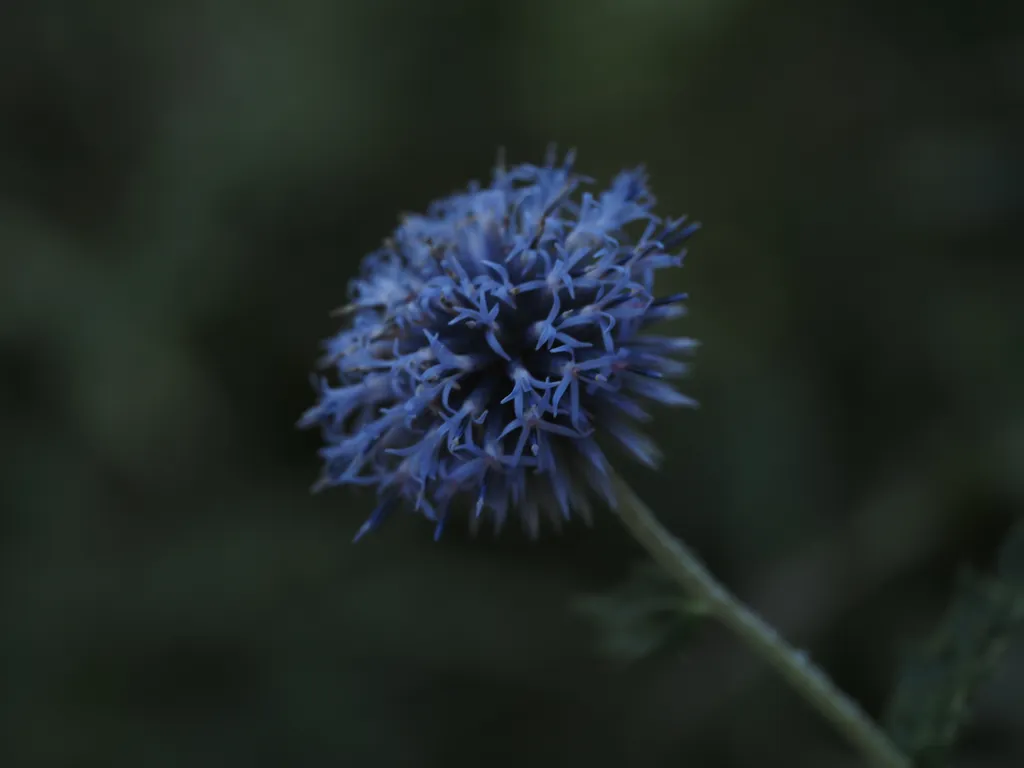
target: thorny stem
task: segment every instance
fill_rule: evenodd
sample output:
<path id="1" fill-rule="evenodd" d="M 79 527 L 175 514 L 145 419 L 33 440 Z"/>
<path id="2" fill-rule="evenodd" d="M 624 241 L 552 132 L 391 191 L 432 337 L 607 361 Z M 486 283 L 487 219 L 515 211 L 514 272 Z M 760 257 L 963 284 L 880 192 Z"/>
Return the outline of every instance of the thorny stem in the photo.
<path id="1" fill-rule="evenodd" d="M 622 478 L 615 475 L 614 480 L 618 515 L 636 539 L 662 568 L 692 596 L 705 605 L 708 612 L 736 634 L 751 651 L 768 663 L 801 695 L 874 765 L 887 768 L 911 768 L 911 763 L 872 719 L 820 669 L 809 660 L 806 654 L 791 646 L 768 624 L 748 608 L 719 583 L 691 550 L 662 526 L 651 511 Z"/>

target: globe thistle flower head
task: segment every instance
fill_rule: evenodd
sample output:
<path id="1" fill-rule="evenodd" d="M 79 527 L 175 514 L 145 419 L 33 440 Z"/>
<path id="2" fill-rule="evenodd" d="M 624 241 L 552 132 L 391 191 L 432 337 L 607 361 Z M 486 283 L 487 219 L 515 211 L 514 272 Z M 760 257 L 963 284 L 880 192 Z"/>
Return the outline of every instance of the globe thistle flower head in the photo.
<path id="1" fill-rule="evenodd" d="M 323 363 L 335 376 L 317 380 L 318 401 L 301 418 L 299 426 L 321 428 L 323 471 L 317 487 L 348 485 L 373 487 L 380 503 L 355 538 L 375 529 L 390 513 L 404 506 L 435 522 L 435 537 L 458 509 L 467 509 L 472 528 L 488 518 L 498 531 L 510 515 L 519 517 L 530 535 L 537 535 L 542 514 L 556 525 L 575 514 L 589 521 L 589 500 L 595 492 L 613 503 L 608 460 L 598 442 L 616 442 L 643 463 L 654 466 L 659 458 L 656 447 L 636 426 L 650 419 L 647 404 L 694 405 L 667 381 L 687 371 L 679 358 L 696 346 L 692 339 L 665 337 L 650 332 L 656 323 L 683 314 L 684 293 L 655 297 L 655 272 L 683 264 L 679 246 L 699 227 L 685 220 L 659 220 L 643 169 L 622 172 L 600 195 L 579 191 L 589 180 L 574 173 L 572 152 L 559 164 L 551 151 L 546 164 L 496 168 L 490 186 L 476 185 L 432 204 L 425 215 L 407 215 L 382 248 L 366 257 L 359 276 L 349 284 L 349 302 L 339 311 L 348 318 L 347 327 L 327 342 Z"/>

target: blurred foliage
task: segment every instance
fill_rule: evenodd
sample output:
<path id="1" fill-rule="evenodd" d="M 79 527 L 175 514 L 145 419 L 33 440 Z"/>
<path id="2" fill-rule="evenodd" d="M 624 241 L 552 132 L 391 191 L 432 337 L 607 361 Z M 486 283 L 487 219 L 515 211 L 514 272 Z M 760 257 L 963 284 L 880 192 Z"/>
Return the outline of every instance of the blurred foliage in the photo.
<path id="1" fill-rule="evenodd" d="M 667 457 L 662 473 L 624 470 L 648 503 L 735 589 L 876 714 L 891 687 L 897 647 L 927 632 L 948 596 L 956 563 L 987 567 L 1008 523 L 1024 506 L 1024 229 L 1024 10 L 1016 4 L 967 2 L 625 0 L 488 3 L 454 0 L 239 2 L 11 0 L 0 11 L 0 747 L 2 766 L 485 766 L 848 765 L 846 750 L 777 682 L 760 677 L 709 627 L 697 626 L 687 652 L 624 668 L 595 654 L 592 627 L 566 605 L 620 584 L 640 555 L 610 516 L 533 544 L 513 531 L 495 542 L 453 530 L 433 546 L 429 526 L 408 518 L 354 547 L 348 543 L 373 502 L 361 493 L 306 494 L 317 473 L 316 438 L 292 427 L 313 396 L 307 377 L 358 261 L 393 228 L 395 217 L 486 174 L 499 145 L 513 162 L 539 159 L 548 141 L 578 147 L 580 171 L 606 181 L 619 168 L 646 162 L 662 212 L 705 222 L 682 272 L 663 289 L 689 291 L 692 315 L 674 329 L 703 340 L 690 388 L 701 410 L 659 415 L 650 428 Z M 958 753 L 978 768 L 1024 765 L 1024 656 L 1012 645 L 997 674 L 981 688 Z"/>
<path id="2" fill-rule="evenodd" d="M 1009 586 L 1024 591 L 1024 516 L 1016 521 L 1010 529 L 1005 541 L 1000 548 L 997 564 L 998 573 L 1001 580 Z"/>
<path id="3" fill-rule="evenodd" d="M 602 593 L 585 596 L 575 601 L 575 608 L 594 624 L 598 646 L 608 658 L 627 663 L 637 662 L 670 652 L 677 652 L 693 634 L 694 627 L 707 612 L 702 605 L 682 594 L 677 584 L 667 578 L 661 568 L 645 563 L 634 568 L 629 578 L 617 587 Z"/>
<path id="4" fill-rule="evenodd" d="M 922 649 L 904 664 L 887 716 L 889 730 L 898 744 L 922 766 L 946 765 L 957 736 L 970 715 L 970 706 L 978 690 L 997 669 L 1010 641 L 1024 626 L 1024 589 L 1004 579 L 979 576 L 965 571 L 961 576 L 954 599 L 940 625 Z"/>

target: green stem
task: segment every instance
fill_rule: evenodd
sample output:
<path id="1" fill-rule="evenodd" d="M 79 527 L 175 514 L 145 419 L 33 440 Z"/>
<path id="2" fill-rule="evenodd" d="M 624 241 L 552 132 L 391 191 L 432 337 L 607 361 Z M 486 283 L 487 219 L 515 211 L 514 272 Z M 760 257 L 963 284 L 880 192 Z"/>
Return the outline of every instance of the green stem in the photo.
<path id="1" fill-rule="evenodd" d="M 767 662 L 853 745 L 874 765 L 890 768 L 910 768 L 911 763 L 863 710 L 800 651 L 791 646 L 768 624 L 737 599 L 706 569 L 693 552 L 661 525 L 653 513 L 623 480 L 616 475 L 614 479 L 619 518 L 659 565 L 679 583 L 690 595 L 706 605 L 708 611 L 740 638 L 752 652 Z"/>

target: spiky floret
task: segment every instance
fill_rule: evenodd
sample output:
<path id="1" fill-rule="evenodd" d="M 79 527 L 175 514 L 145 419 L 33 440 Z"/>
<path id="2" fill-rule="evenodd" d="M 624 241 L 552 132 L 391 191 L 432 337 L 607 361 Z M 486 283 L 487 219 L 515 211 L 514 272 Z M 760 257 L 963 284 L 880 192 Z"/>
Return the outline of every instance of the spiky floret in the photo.
<path id="1" fill-rule="evenodd" d="M 301 427 L 320 426 L 324 437 L 322 477 L 316 486 L 359 485 L 375 487 L 380 503 L 355 538 L 377 527 L 396 508 L 407 505 L 435 523 L 438 537 L 451 513 L 465 503 L 472 527 L 488 516 L 498 531 L 510 514 L 519 516 L 530 535 L 537 534 L 541 512 L 558 524 L 574 512 L 589 521 L 588 498 L 594 490 L 610 499 L 609 464 L 597 441 L 607 434 L 648 466 L 658 463 L 657 448 L 633 425 L 649 419 L 644 401 L 677 406 L 694 404 L 666 381 L 687 370 L 678 358 L 696 346 L 692 339 L 649 334 L 650 325 L 683 314 L 684 293 L 654 298 L 654 276 L 659 269 L 681 266 L 684 251 L 671 254 L 699 225 L 656 218 L 643 169 L 620 173 L 606 192 L 573 195 L 588 180 L 573 173 L 573 152 L 559 165 L 552 151 L 544 166 L 497 167 L 490 186 L 471 185 L 468 190 L 433 203 L 426 214 L 406 217 L 381 249 L 365 258 L 360 275 L 349 284 L 350 302 L 340 310 L 351 319 L 348 327 L 326 343 L 325 367 L 333 368 L 337 381 L 317 380 L 318 402 L 300 418 Z"/>

